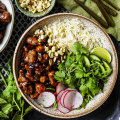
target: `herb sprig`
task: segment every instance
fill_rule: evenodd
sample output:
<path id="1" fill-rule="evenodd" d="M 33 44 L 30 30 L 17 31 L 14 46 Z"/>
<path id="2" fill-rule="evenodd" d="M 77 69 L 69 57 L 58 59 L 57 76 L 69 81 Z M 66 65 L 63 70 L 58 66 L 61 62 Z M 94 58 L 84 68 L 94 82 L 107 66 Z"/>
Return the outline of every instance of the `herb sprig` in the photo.
<path id="1" fill-rule="evenodd" d="M 5 85 L 5 89 L 0 93 L 0 118 L 3 120 L 23 120 L 24 116 L 31 110 L 33 109 L 32 106 L 30 106 L 26 108 L 25 103 L 25 101 L 23 100 L 21 95 L 15 83 L 12 71 L 12 57 L 11 57 L 8 62 L 8 68 L 6 67 L 0 66 L 0 68 L 2 68 L 8 72 L 8 76 L 6 80 L 5 79 L 2 73 L 0 71 L 0 75 L 2 79 L 3 80 L 2 85 L 4 84 Z"/>
<path id="2" fill-rule="evenodd" d="M 74 43 L 74 44 L 70 49 L 70 51 L 73 53 L 68 53 L 66 60 L 64 63 L 60 63 L 58 67 L 58 71 L 55 74 L 54 78 L 59 82 L 61 82 L 67 85 L 71 88 L 74 89 L 74 88 L 79 90 L 82 95 L 84 99 L 84 101 L 82 105 L 82 107 L 86 107 L 85 106 L 97 93 L 102 92 L 104 85 L 105 82 L 107 82 L 107 77 L 111 74 L 112 70 L 110 66 L 106 61 L 101 59 L 94 55 L 90 58 L 89 52 L 79 43 Z M 94 56 L 94 60 L 93 58 Z"/>

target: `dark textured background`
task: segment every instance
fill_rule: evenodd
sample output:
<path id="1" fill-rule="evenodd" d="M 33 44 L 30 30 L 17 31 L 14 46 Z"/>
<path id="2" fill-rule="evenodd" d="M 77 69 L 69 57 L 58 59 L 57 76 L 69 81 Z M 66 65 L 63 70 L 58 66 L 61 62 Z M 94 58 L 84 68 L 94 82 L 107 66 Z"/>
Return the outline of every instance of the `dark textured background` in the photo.
<path id="1" fill-rule="evenodd" d="M 85 116 L 73 119 L 70 120 L 120 120 L 120 80 L 120 72 L 119 72 L 117 81 L 114 89 L 112 93 L 106 102 L 100 107 L 95 111 Z M 3 52 L 1 53 L 0 54 L 0 64 L 3 65 L 7 66 L 7 62 L 11 55 L 13 55 L 14 50 L 17 43 L 20 37 L 25 30 L 34 22 L 38 19 L 41 19 L 39 18 L 31 18 L 24 15 L 18 10 L 15 4 L 14 0 L 12 0 L 14 5 L 15 13 L 15 22 L 13 32 L 10 40 L 7 46 Z M 38 112 L 34 110 L 28 114 L 26 115 L 25 120 L 58 120 L 60 119 L 50 117 Z M 61 6 L 55 5 L 55 6 L 51 12 L 49 13 L 51 14 L 61 12 L 70 12 L 68 11 L 67 11 L 63 8 Z M 120 43 L 119 43 L 111 36 L 112 39 L 116 48 L 118 55 L 119 63 L 120 65 Z M 4 71 L 2 71 L 5 76 L 7 76 L 7 72 L 6 74 Z"/>

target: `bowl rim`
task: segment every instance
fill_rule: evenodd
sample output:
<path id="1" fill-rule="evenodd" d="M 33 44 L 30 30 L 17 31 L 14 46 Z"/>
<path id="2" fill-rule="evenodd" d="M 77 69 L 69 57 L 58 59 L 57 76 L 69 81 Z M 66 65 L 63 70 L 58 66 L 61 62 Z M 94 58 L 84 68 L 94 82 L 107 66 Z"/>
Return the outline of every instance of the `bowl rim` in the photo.
<path id="1" fill-rule="evenodd" d="M 27 16 L 32 17 L 37 17 L 35 18 L 45 16 L 47 14 L 52 10 L 55 5 L 56 1 L 57 0 L 52 0 L 52 2 L 53 4 L 48 8 L 44 11 L 41 11 L 44 13 L 40 14 L 42 13 L 33 13 L 29 11 L 24 9 L 21 7 L 20 8 L 19 1 L 17 0 L 15 0 L 16 5 L 20 12 Z M 47 10 L 49 11 L 46 11 Z"/>
<path id="2" fill-rule="evenodd" d="M 12 15 L 11 19 L 12 18 L 10 23 L 8 24 L 11 24 L 10 31 L 9 35 L 6 42 L 5 42 L 3 47 L 0 49 L 0 53 L 4 50 L 8 43 L 11 37 L 13 31 L 14 21 L 15 14 L 13 5 L 11 0 L 8 0 L 10 4 L 12 11 L 12 13 L 11 17 Z M 9 11 L 8 10 L 8 12 L 9 12 Z M 7 29 L 7 28 L 6 27 L 6 29 Z M 3 43 L 2 42 L 2 44 L 3 44 Z"/>
<path id="3" fill-rule="evenodd" d="M 20 92 L 25 100 L 36 110 L 46 115 L 57 118 L 62 118 L 66 119 L 71 118 L 76 118 L 84 115 L 88 115 L 87 114 L 92 112 L 98 108 L 107 100 L 110 95 L 111 94 L 116 82 L 118 73 L 118 59 L 116 50 L 114 45 L 110 37 L 109 36 L 102 27 L 97 24 L 97 23 L 90 19 L 84 16 L 76 14 L 70 13 L 56 13 L 58 14 L 54 14 L 50 15 L 38 20 L 29 27 L 23 34 L 19 40 L 14 53 L 13 62 L 13 72 L 16 84 Z M 81 114 L 82 113 L 78 114 L 80 113 L 73 115 L 67 115 L 67 113 L 65 117 L 63 113 L 63 115 L 55 115 L 44 111 L 40 109 L 36 106 L 29 100 L 27 98 L 24 94 L 22 90 L 19 88 L 17 79 L 15 71 L 15 66 L 16 60 L 15 62 L 17 52 L 19 45 L 24 37 L 31 28 L 32 30 L 32 26 L 33 27 L 38 23 L 42 21 L 47 19 L 48 18 L 56 16 L 64 16 L 62 15 L 66 16 L 64 15 L 79 17 L 89 21 L 96 25 L 97 27 L 101 29 L 101 30 L 105 35 L 109 41 L 113 50 L 113 51 L 115 55 L 114 57 L 115 57 L 116 68 L 115 69 L 116 72 L 115 72 L 113 80 L 113 83 L 110 88 L 109 93 L 107 93 L 107 95 L 92 108 L 94 109 L 89 109 L 83 113 Z"/>

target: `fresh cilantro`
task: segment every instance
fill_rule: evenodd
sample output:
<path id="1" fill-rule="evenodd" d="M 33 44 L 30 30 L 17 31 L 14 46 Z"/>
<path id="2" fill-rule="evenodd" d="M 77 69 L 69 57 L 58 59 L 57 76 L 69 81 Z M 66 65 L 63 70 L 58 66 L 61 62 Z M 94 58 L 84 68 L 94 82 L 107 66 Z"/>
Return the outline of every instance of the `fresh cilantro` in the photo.
<path id="1" fill-rule="evenodd" d="M 104 83 L 107 82 L 107 76 L 111 74 L 112 70 L 108 63 L 102 60 L 99 61 L 95 60 L 91 60 L 89 56 L 89 52 L 79 43 L 74 43 L 74 44 L 70 49 L 70 53 L 67 54 L 67 57 L 64 63 L 60 63 L 58 67 L 58 71 L 56 72 L 54 77 L 58 82 L 62 82 L 64 84 L 69 85 L 67 86 L 71 88 L 75 89 L 74 88 L 78 89 L 84 98 L 84 103 L 83 101 L 82 107 L 86 107 L 84 106 L 97 94 L 101 92 L 104 86 Z M 89 67 L 87 67 L 85 62 L 90 63 L 89 64 Z M 85 61 L 84 57 L 85 55 L 86 60 L 87 61 Z"/>
<path id="2" fill-rule="evenodd" d="M 21 95 L 15 83 L 12 71 L 12 57 L 11 57 L 8 62 L 8 68 L 1 66 L 0 67 L 1 68 L 2 68 L 8 72 L 8 77 L 6 80 L 0 71 L 0 73 L 1 79 L 2 77 L 3 82 L 1 82 L 3 86 L 4 85 L 7 87 L 2 91 L 4 92 L 0 93 L 0 118 L 2 118 L 2 120 L 23 120 L 23 118 L 29 111 L 33 109 L 30 105 L 27 109 L 25 106 L 25 102 L 24 104 L 25 101 L 23 100 Z"/>

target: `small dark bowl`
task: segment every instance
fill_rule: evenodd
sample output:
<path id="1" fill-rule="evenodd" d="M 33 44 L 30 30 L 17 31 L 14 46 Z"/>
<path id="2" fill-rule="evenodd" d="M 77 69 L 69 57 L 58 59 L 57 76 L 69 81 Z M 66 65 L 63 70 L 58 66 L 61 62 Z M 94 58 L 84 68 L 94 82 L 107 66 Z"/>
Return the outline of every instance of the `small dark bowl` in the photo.
<path id="1" fill-rule="evenodd" d="M 26 10 L 20 6 L 19 0 L 15 0 L 17 6 L 20 11 L 24 14 L 30 17 L 40 17 L 44 16 L 50 12 L 54 6 L 55 4 L 55 0 L 52 0 L 51 3 L 50 7 L 41 12 L 37 13 L 33 13 L 27 10 Z"/>

